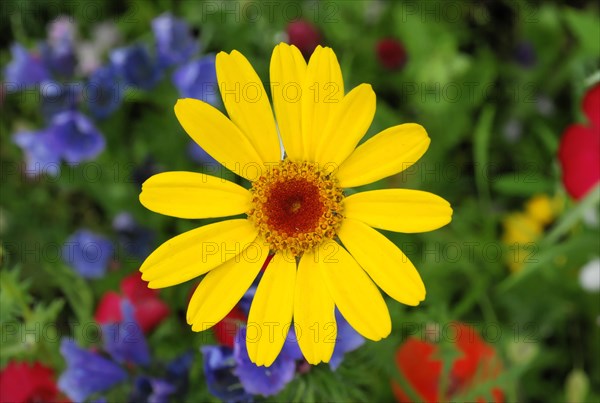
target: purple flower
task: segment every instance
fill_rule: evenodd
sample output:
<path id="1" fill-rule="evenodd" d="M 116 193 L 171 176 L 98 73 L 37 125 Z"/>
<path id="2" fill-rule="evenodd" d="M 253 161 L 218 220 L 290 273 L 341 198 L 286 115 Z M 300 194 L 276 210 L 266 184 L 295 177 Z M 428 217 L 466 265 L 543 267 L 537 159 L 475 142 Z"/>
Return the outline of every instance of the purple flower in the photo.
<path id="1" fill-rule="evenodd" d="M 60 148 L 58 145 L 53 131 L 49 129 L 32 132 L 25 131 L 17 133 L 13 135 L 13 142 L 22 149 L 25 154 L 26 168 L 26 175 L 31 177 L 40 175 L 44 173 L 55 177 L 60 171 Z"/>
<path id="2" fill-rule="evenodd" d="M 294 377 L 296 370 L 296 362 L 294 358 L 284 354 L 280 354 L 270 367 L 258 366 L 251 362 L 246 347 L 246 327 L 241 327 L 235 339 L 234 348 L 234 357 L 237 365 L 235 371 L 235 373 L 239 378 L 246 392 L 266 396 L 274 395 L 281 391 Z"/>
<path id="3" fill-rule="evenodd" d="M 13 44 L 11 47 L 12 58 L 11 62 L 7 65 L 4 72 L 5 78 L 4 77 L 6 91 L 10 93 L 21 90 L 26 87 L 41 83 L 41 82 L 50 78 L 49 73 L 41 58 L 37 55 L 31 53 L 19 44 Z"/>
<path id="4" fill-rule="evenodd" d="M 126 84 L 143 89 L 148 90 L 155 86 L 158 82 L 162 75 L 161 69 L 155 59 L 153 59 L 145 46 L 138 44 L 127 47 L 117 49 L 111 52 L 110 57 L 112 63 L 120 74 L 124 79 Z"/>
<path id="5" fill-rule="evenodd" d="M 118 79 L 118 75 L 114 66 L 108 64 L 108 66 L 97 68 L 91 75 L 88 82 L 86 94 L 86 101 L 90 111 L 97 118 L 102 119 L 107 117 L 115 111 L 121 104 L 123 97 L 123 85 Z"/>
<path id="6" fill-rule="evenodd" d="M 147 179 L 156 174 L 165 171 L 165 168 L 157 163 L 151 155 L 145 157 L 143 162 L 135 167 L 132 172 L 131 179 L 140 187 Z"/>
<path id="7" fill-rule="evenodd" d="M 106 238 L 87 230 L 79 230 L 68 238 L 63 247 L 63 259 L 80 274 L 83 278 L 99 278 L 103 276 L 107 269 L 109 262 L 112 258 L 114 250 L 112 243 Z"/>
<path id="8" fill-rule="evenodd" d="M 245 391 L 239 379 L 234 372 L 236 365 L 234 357 L 233 349 L 223 346 L 202 346 L 201 349 L 204 359 L 204 372 L 206 379 L 209 392 L 218 398 L 229 402 L 236 401 L 234 402 L 252 401 L 252 397 Z"/>
<path id="9" fill-rule="evenodd" d="M 135 319 L 133 305 L 127 299 L 123 299 L 121 303 L 121 310 L 123 319 L 121 322 L 102 325 L 102 333 L 105 349 L 112 357 L 116 361 L 120 363 L 133 363 L 141 365 L 148 365 L 150 362 L 150 353 L 146 339 L 140 326 Z"/>
<path id="10" fill-rule="evenodd" d="M 120 366 L 96 353 L 81 348 L 72 340 L 64 339 L 61 343 L 60 351 L 67 363 L 67 369 L 60 377 L 58 381 L 59 389 L 65 393 L 71 400 L 79 402 L 83 401 L 92 394 L 105 391 L 126 379 L 127 374 Z"/>
<path id="11" fill-rule="evenodd" d="M 51 69 L 53 73 L 66 77 L 71 77 L 74 73 L 77 61 L 76 61 L 74 44 L 75 38 L 75 26 L 70 17 L 62 16 L 53 21 L 49 26 L 48 35 L 48 40 L 46 44 L 42 45 L 42 54 L 46 64 Z"/>
<path id="12" fill-rule="evenodd" d="M 74 110 L 81 91 L 81 83 L 70 83 L 62 84 L 52 80 L 48 80 L 41 83 L 40 87 L 41 99 L 41 107 L 42 113 L 49 122 L 55 115 L 56 115 L 62 112 Z"/>
<path id="13" fill-rule="evenodd" d="M 355 350 L 364 344 L 365 340 L 360 334 L 355 331 L 340 313 L 336 309 L 337 335 L 336 342 L 332 356 L 329 362 L 330 368 L 335 371 L 339 366 L 343 360 L 345 354 Z"/>
<path id="14" fill-rule="evenodd" d="M 134 382 L 134 388 L 129 400 L 129 401 L 133 402 L 164 403 L 169 401 L 169 396 L 175 392 L 175 387 L 165 380 L 158 378 L 153 378 L 146 376 L 138 376 Z"/>
<path id="15" fill-rule="evenodd" d="M 527 41 L 523 41 L 518 43 L 514 51 L 514 57 L 517 62 L 522 66 L 526 68 L 530 68 L 536 65 L 537 60 L 535 48 L 531 42 Z"/>
<path id="16" fill-rule="evenodd" d="M 189 372 L 194 359 L 194 355 L 192 351 L 185 353 L 168 363 L 166 369 L 166 375 L 165 380 L 176 387 L 175 395 L 183 397 L 189 386 Z"/>
<path id="17" fill-rule="evenodd" d="M 62 157 L 70 164 L 77 164 L 84 161 L 93 159 L 105 149 L 105 139 L 89 119 L 84 115 L 75 111 L 68 111 L 56 115 L 52 120 L 51 125 L 61 150 Z"/>
<path id="18" fill-rule="evenodd" d="M 262 277 L 262 273 L 259 274 L 253 283 L 250 287 L 245 293 L 239 302 L 239 306 L 242 311 L 247 315 L 249 315 L 250 308 L 257 289 L 259 283 Z"/>
<path id="19" fill-rule="evenodd" d="M 144 259 L 153 251 L 155 236 L 154 232 L 149 229 L 138 224 L 130 213 L 126 212 L 123 212 L 114 217 L 112 224 L 113 228 L 117 233 L 120 244 L 126 252 L 141 259 Z"/>
<path id="20" fill-rule="evenodd" d="M 218 95 L 218 89 L 215 64 L 215 55 L 210 55 L 205 57 L 191 61 L 181 66 L 173 73 L 172 80 L 178 90 L 181 97 L 186 98 L 193 98 L 202 100 L 213 105 L 217 104 L 219 99 Z"/>
<path id="21" fill-rule="evenodd" d="M 188 144 L 188 148 L 187 151 L 190 158 L 195 162 L 202 165 L 218 165 L 219 163 L 194 141 L 190 141 Z"/>
<path id="22" fill-rule="evenodd" d="M 152 21 L 152 28 L 156 40 L 157 52 L 161 64 L 167 66 L 184 62 L 188 60 L 199 48 L 197 40 L 193 36 L 188 25 L 185 21 L 174 17 L 169 13 L 164 13 Z"/>

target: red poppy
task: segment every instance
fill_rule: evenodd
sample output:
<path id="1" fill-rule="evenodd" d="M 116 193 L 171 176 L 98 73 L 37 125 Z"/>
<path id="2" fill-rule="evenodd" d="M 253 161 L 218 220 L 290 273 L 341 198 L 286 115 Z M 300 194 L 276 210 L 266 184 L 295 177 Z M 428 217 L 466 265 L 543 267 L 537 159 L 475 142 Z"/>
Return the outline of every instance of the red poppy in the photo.
<path id="1" fill-rule="evenodd" d="M 58 397 L 58 390 L 54 380 L 53 370 L 37 362 L 32 365 L 28 363 L 11 361 L 0 373 L 0 402 L 4 403 L 37 402 L 46 402 L 55 401 Z"/>
<path id="2" fill-rule="evenodd" d="M 406 50 L 401 42 L 392 38 L 387 38 L 379 41 L 376 47 L 376 51 L 379 62 L 386 68 L 390 70 L 396 70 L 402 68 L 406 62 L 407 58 Z"/>
<path id="3" fill-rule="evenodd" d="M 149 289 L 146 282 L 141 279 L 141 274 L 137 272 L 123 279 L 121 283 L 121 287 L 122 295 L 112 291 L 105 293 L 98 305 L 95 314 L 95 318 L 97 322 L 102 324 L 109 323 L 120 322 L 122 318 L 120 305 L 123 298 L 127 298 L 134 306 L 134 315 L 144 333 L 151 331 L 169 315 L 169 308 L 158 296 L 157 290 Z"/>
<path id="4" fill-rule="evenodd" d="M 600 83 L 586 93 L 583 100 L 582 108 L 589 121 L 588 125 L 576 124 L 571 125 L 565 130 L 559 146 L 558 155 L 562 168 L 562 179 L 567 192 L 574 198 L 579 200 L 600 181 Z"/>
<path id="5" fill-rule="evenodd" d="M 288 24 L 286 31 L 288 35 L 288 43 L 296 46 L 307 59 L 313 52 L 317 45 L 321 44 L 321 34 L 315 26 L 309 22 L 304 20 L 297 20 Z"/>
<path id="6" fill-rule="evenodd" d="M 456 348 L 462 353 L 461 357 L 455 360 L 450 372 L 447 396 L 440 396 L 439 386 L 443 363 L 437 356 L 440 349 L 436 344 L 411 337 L 397 350 L 396 357 L 397 366 L 414 390 L 426 402 L 438 402 L 442 400 L 449 400 L 467 391 L 478 382 L 493 380 L 501 370 L 501 365 L 494 348 L 484 342 L 473 328 L 461 323 L 453 323 Z M 394 394 L 399 402 L 410 402 L 411 400 L 408 396 L 397 384 L 393 383 Z M 502 391 L 497 388 L 492 388 L 491 393 L 496 403 L 501 403 L 505 400 Z M 481 397 L 477 401 L 485 402 L 485 398 Z"/>

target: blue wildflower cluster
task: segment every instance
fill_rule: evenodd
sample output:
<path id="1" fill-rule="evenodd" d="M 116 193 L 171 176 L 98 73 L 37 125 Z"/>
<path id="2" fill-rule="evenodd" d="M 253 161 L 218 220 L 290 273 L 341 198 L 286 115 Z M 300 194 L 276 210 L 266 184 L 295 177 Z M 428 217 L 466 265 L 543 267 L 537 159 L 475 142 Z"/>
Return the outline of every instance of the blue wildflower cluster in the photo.
<path id="1" fill-rule="evenodd" d="M 148 228 L 138 223 L 130 212 L 122 211 L 115 215 L 112 226 L 116 239 L 116 243 L 107 237 L 84 228 L 76 231 L 67 238 L 63 244 L 61 254 L 63 261 L 79 275 L 87 279 L 98 279 L 104 277 L 112 262 L 117 260 L 119 252 L 138 260 L 142 260 L 149 255 L 154 244 L 155 234 Z"/>
<path id="2" fill-rule="evenodd" d="M 258 366 L 250 361 L 246 346 L 247 325 L 242 321 L 234 324 L 236 328 L 217 327 L 217 332 L 228 332 L 236 329 L 233 341 L 233 346 L 221 345 L 205 345 L 200 348 L 204 358 L 203 367 L 209 391 L 215 396 L 225 401 L 232 402 L 253 402 L 255 396 L 273 396 L 282 391 L 297 375 L 310 370 L 310 366 L 305 360 L 299 347 L 294 327 L 291 326 L 282 350 L 278 357 L 270 367 Z M 345 354 L 359 348 L 365 341 L 336 310 L 337 338 L 333 354 L 328 366 L 335 371 L 342 362 Z M 257 286 L 253 286 L 248 291 L 235 309 L 247 318 L 250 306 Z"/>
<path id="3" fill-rule="evenodd" d="M 64 339 L 61 344 L 60 351 L 68 366 L 58 380 L 58 388 L 74 401 L 81 402 L 91 397 L 103 400 L 102 394 L 109 393 L 111 389 L 121 384 L 133 385 L 130 391 L 130 402 L 163 402 L 185 395 L 188 385 L 187 378 L 193 359 L 193 353 L 185 353 L 165 365 L 153 362 L 146 338 L 134 316 L 134 308 L 128 300 L 121 301 L 122 321 L 102 325 L 103 351 L 82 348 L 71 339 Z"/>
<path id="4" fill-rule="evenodd" d="M 137 91 L 150 91 L 171 71 L 171 80 L 181 97 L 193 97 L 213 104 L 217 102 L 216 76 L 214 55 L 197 56 L 201 45 L 186 22 L 173 16 L 167 12 L 154 19 L 151 24 L 154 35 L 154 46 L 140 42 L 110 50 L 117 41 L 108 34 L 106 25 L 97 26 L 95 42 L 78 47 L 75 40 L 77 32 L 73 20 L 66 17 L 57 18 L 50 26 L 47 39 L 31 51 L 20 44 L 14 44 L 11 49 L 12 60 L 4 69 L 3 87 L 5 92 L 12 93 L 27 90 L 39 90 L 40 110 L 46 124 L 44 128 L 37 130 L 21 130 L 13 135 L 13 142 L 24 151 L 27 176 L 49 175 L 54 176 L 59 174 L 62 160 L 71 166 L 96 159 L 106 147 L 106 139 L 97 127 L 98 122 L 108 118 L 120 108 L 127 94 Z M 100 62 L 104 54 L 108 56 L 105 65 Z M 214 162 L 205 157 L 201 162 Z"/>

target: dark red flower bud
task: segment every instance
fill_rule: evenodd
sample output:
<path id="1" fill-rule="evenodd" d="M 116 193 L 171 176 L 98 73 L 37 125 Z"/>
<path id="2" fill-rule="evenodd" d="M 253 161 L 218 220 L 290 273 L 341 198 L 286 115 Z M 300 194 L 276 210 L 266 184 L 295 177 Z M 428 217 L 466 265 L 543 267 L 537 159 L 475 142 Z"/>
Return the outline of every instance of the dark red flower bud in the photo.
<path id="1" fill-rule="evenodd" d="M 402 43 L 394 38 L 389 38 L 378 41 L 376 51 L 379 62 L 386 68 L 390 70 L 396 70 L 402 68 L 405 64 L 407 60 L 407 53 Z"/>
<path id="2" fill-rule="evenodd" d="M 315 26 L 309 22 L 304 20 L 295 20 L 297 21 L 290 22 L 287 27 L 288 43 L 296 46 L 306 58 L 310 57 L 317 45 L 321 44 L 321 34 Z"/>

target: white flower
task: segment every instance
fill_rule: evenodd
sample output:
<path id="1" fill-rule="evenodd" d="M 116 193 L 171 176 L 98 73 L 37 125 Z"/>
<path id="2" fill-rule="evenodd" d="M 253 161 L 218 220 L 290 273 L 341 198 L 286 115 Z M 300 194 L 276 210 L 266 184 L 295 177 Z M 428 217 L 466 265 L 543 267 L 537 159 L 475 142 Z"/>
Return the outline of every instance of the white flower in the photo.
<path id="1" fill-rule="evenodd" d="M 582 267 L 579 276 L 579 280 L 582 288 L 588 291 L 593 292 L 600 290 L 600 258 L 595 258 L 597 259 L 592 260 Z"/>

